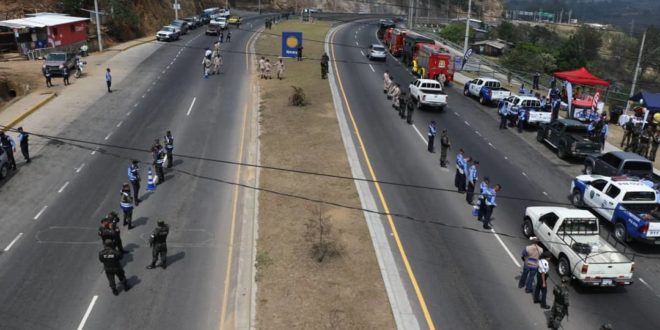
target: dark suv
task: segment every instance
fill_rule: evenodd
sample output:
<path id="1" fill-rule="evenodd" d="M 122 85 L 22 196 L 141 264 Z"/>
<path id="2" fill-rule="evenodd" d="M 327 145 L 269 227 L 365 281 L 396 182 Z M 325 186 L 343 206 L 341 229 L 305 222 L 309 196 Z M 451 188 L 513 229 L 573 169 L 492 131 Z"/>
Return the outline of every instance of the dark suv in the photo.
<path id="1" fill-rule="evenodd" d="M 47 55 L 44 63 L 42 67 L 44 71 L 47 69 L 50 71 L 51 75 L 61 75 L 64 67 L 68 68 L 69 72 L 72 72 L 75 66 L 76 62 L 76 54 L 61 52 L 52 52 Z"/>
<path id="2" fill-rule="evenodd" d="M 599 155 L 590 155 L 585 160 L 584 174 L 595 174 L 607 176 L 618 176 L 623 175 L 641 177 L 651 177 L 653 174 L 653 163 L 649 160 L 635 153 L 619 151 L 615 151 Z"/>

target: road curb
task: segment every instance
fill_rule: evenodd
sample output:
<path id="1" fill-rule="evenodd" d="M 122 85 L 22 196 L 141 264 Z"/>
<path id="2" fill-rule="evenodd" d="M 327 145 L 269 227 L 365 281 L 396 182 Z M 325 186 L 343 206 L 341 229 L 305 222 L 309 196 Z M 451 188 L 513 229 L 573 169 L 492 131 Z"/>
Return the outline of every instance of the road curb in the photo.
<path id="1" fill-rule="evenodd" d="M 51 93 L 50 95 L 33 106 L 29 108 L 6 125 L 5 124 L 5 128 L 11 128 L 18 124 L 37 110 L 39 109 L 49 102 L 58 95 L 56 94 L 58 93 Z"/>
<path id="2" fill-rule="evenodd" d="M 157 40 L 154 38 L 138 42 L 134 44 L 127 46 L 124 48 L 116 48 L 112 47 L 107 49 L 107 51 L 115 51 L 122 52 L 141 45 L 155 41 Z"/>

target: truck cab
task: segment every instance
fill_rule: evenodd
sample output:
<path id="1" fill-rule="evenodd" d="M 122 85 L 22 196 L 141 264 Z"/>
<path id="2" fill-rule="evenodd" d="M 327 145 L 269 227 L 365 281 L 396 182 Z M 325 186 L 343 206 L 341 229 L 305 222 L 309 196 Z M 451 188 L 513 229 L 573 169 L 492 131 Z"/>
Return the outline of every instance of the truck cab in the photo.
<path id="1" fill-rule="evenodd" d="M 435 44 L 435 41 L 431 39 L 421 35 L 412 32 L 408 32 L 403 39 L 403 44 L 402 61 L 405 65 L 410 66 L 414 58 L 416 57 L 416 53 L 418 49 L 418 44 Z"/>
<path id="2" fill-rule="evenodd" d="M 467 82 L 464 87 L 464 96 L 470 96 L 477 97 L 480 104 L 496 104 L 507 98 L 511 95 L 510 91 L 501 86 L 501 83 L 496 79 L 480 77 Z"/>

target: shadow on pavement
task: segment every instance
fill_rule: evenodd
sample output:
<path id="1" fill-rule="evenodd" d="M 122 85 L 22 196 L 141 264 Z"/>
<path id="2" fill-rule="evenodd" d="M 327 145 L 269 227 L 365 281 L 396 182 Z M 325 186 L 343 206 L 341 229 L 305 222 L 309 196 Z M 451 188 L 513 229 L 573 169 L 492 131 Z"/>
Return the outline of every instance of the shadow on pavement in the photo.
<path id="1" fill-rule="evenodd" d="M 142 226 L 147 224 L 148 217 L 140 217 L 132 221 L 133 226 L 136 227 Z"/>
<path id="2" fill-rule="evenodd" d="M 127 278 L 127 283 L 131 286 L 131 290 L 132 289 L 137 285 L 141 283 L 141 281 L 137 276 L 133 275 L 133 276 Z M 121 291 L 126 291 L 123 287 L 122 285 L 121 287 Z"/>
<path id="3" fill-rule="evenodd" d="M 167 266 L 169 267 L 174 263 L 184 258 L 185 256 L 185 252 L 183 251 L 181 251 L 173 255 L 167 257 Z"/>

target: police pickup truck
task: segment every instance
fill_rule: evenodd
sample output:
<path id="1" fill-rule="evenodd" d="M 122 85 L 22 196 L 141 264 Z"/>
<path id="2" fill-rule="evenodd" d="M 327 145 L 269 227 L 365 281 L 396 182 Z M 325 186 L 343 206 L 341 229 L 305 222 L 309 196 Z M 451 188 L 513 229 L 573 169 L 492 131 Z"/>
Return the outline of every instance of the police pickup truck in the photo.
<path id="1" fill-rule="evenodd" d="M 464 86 L 464 90 L 463 92 L 465 96 L 473 96 L 478 98 L 480 104 L 497 104 L 501 100 L 508 98 L 511 94 L 509 90 L 503 88 L 498 80 L 489 78 L 478 78 L 467 82 Z"/>
<path id="2" fill-rule="evenodd" d="M 633 281 L 634 262 L 618 251 L 603 238 L 599 234 L 598 219 L 587 210 L 572 209 L 561 207 L 527 207 L 523 223 L 523 234 L 528 237 L 536 236 L 540 242 L 557 260 L 557 271 L 560 276 L 570 276 L 586 286 L 599 287 L 606 287 L 630 285 Z"/>
<path id="3" fill-rule="evenodd" d="M 543 123 L 549 123 L 551 120 L 551 112 L 546 110 L 541 107 L 541 103 L 538 98 L 531 96 L 524 96 L 512 95 L 501 102 L 500 107 L 503 106 L 507 108 L 509 115 L 517 117 L 520 111 L 526 111 L 525 124 L 533 124 L 537 125 Z"/>
<path id="4" fill-rule="evenodd" d="M 447 97 L 442 88 L 442 84 L 435 80 L 429 79 L 417 79 L 410 84 L 409 89 L 411 96 L 417 100 L 418 107 L 422 108 L 423 107 L 435 108 L 441 110 L 443 110 L 447 104 Z"/>
<path id="5" fill-rule="evenodd" d="M 580 175 L 571 182 L 571 203 L 576 206 L 589 208 L 614 226 L 613 232 L 615 239 L 621 242 L 628 242 L 635 240 L 652 244 L 660 244 L 660 220 L 651 213 L 656 207 L 656 191 L 638 180 L 622 177 L 609 177 L 598 175 Z"/>

